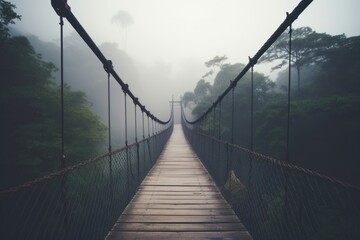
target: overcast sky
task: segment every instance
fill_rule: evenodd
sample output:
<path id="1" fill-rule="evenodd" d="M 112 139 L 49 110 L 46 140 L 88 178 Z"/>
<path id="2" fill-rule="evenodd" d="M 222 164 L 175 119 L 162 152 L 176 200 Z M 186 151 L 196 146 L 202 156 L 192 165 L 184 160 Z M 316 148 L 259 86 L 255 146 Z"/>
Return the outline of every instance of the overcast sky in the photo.
<path id="1" fill-rule="evenodd" d="M 241 62 L 246 64 L 248 56 L 253 56 L 256 52 L 285 18 L 287 12 L 291 12 L 300 0 L 167 0 L 104 0 L 100 1 L 78 0 L 68 0 L 71 10 L 96 43 L 112 42 L 117 43 L 119 49 L 123 50 L 139 63 L 140 76 L 143 68 L 150 68 L 154 64 L 166 66 L 167 70 L 162 78 L 172 82 L 173 89 L 168 89 L 169 95 L 173 94 L 177 97 L 185 91 L 193 90 L 197 82 L 206 70 L 203 63 L 217 55 L 227 55 L 231 63 Z M 348 36 L 360 35 L 360 0 L 314 0 L 295 23 L 293 27 L 309 26 L 318 32 L 325 32 L 332 35 L 344 33 Z M 17 7 L 16 11 L 22 16 L 22 21 L 16 23 L 16 27 L 25 33 L 36 35 L 42 40 L 59 42 L 59 19 L 52 7 L 49 0 L 11 0 Z M 65 21 L 65 35 L 70 34 L 73 30 L 70 24 Z M 115 70 L 121 70 L 121 66 L 115 66 Z M 151 80 L 160 76 L 149 76 Z"/>

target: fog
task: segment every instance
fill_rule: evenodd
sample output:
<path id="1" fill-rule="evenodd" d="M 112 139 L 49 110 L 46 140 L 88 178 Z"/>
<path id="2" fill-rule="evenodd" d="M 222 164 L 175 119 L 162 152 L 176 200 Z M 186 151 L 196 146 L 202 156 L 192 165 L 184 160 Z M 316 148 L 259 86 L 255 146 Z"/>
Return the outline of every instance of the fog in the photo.
<path id="1" fill-rule="evenodd" d="M 128 83 L 131 90 L 153 114 L 164 120 L 169 116 L 169 102 L 173 95 L 176 101 L 185 91 L 192 91 L 201 77 L 207 70 L 203 63 L 217 55 L 227 55 L 229 62 L 234 63 L 238 62 L 247 63 L 248 56 L 253 56 L 256 52 L 285 18 L 287 12 L 291 12 L 298 3 L 298 0 L 283 0 L 271 1 L 265 0 L 249 1 L 229 0 L 223 1 L 215 0 L 177 1 L 156 0 L 112 1 L 108 0 L 98 1 L 68 1 L 73 13 L 107 58 L 113 61 L 114 67 L 124 82 Z M 104 68 L 65 19 L 65 82 L 75 89 L 86 92 L 96 112 L 106 121 L 107 80 Z M 23 17 L 13 27 L 22 34 L 30 36 L 33 44 L 46 60 L 52 61 L 59 67 L 59 18 L 51 6 L 50 1 L 36 0 L 31 1 L 15 0 L 11 2 L 17 6 L 16 12 Z M 359 0 L 315 0 L 295 23 L 293 27 L 310 26 L 317 32 L 325 32 L 333 35 L 344 33 L 348 36 L 360 35 L 360 16 L 357 12 L 360 7 Z M 112 88 L 114 115 L 120 115 L 121 106 L 116 105 L 123 102 L 123 94 L 113 79 Z M 259 66 L 260 70 L 270 74 L 266 66 Z M 54 73 L 57 78 L 59 73 Z"/>

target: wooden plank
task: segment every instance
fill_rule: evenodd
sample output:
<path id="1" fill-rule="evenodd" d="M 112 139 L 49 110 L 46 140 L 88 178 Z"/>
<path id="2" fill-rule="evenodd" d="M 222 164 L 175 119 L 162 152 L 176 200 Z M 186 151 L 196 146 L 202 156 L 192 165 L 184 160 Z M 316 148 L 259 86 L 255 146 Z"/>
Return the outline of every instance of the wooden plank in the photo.
<path id="1" fill-rule="evenodd" d="M 191 192 L 195 191 L 217 192 L 218 190 L 213 186 L 183 186 L 185 185 L 178 186 L 158 185 L 159 186 L 153 185 L 154 186 L 149 186 L 143 185 L 145 186 L 140 186 L 139 189 L 141 191 L 154 191 L 154 192 L 158 191 L 177 192 L 187 192 L 191 191 Z"/>
<path id="2" fill-rule="evenodd" d="M 121 215 L 117 222 L 121 222 L 128 223 L 132 222 L 143 223 L 198 223 L 233 223 L 240 222 L 238 218 L 234 215 L 214 216 L 173 216 L 169 217 L 169 216 L 147 215 Z"/>
<path id="3" fill-rule="evenodd" d="M 136 200 L 138 199 L 133 199 L 132 203 L 136 204 L 139 203 L 148 203 L 167 204 L 174 204 L 174 202 L 177 204 L 189 205 L 190 204 L 219 204 L 224 202 L 223 200 L 215 199 L 193 199 L 183 200 L 165 199 L 142 199 Z"/>
<path id="4" fill-rule="evenodd" d="M 134 196 L 134 200 L 136 197 L 143 196 L 206 196 L 210 197 L 212 196 L 217 197 L 215 196 L 220 196 L 222 195 L 218 192 L 190 192 L 192 191 L 186 192 L 157 192 L 155 195 L 153 192 L 149 191 L 140 191 Z"/>
<path id="5" fill-rule="evenodd" d="M 244 225 L 239 222 L 237 223 L 196 223 L 170 223 L 166 224 L 158 223 L 119 223 L 115 224 L 113 230 L 116 231 L 146 231 L 159 232 L 168 231 L 166 232 L 174 231 L 178 232 L 179 231 L 193 232 L 216 231 L 244 231 L 245 229 Z"/>
<path id="6" fill-rule="evenodd" d="M 208 216 L 227 215 L 233 215 L 234 213 L 232 209 L 225 209 L 221 208 L 217 209 L 174 209 L 168 210 L 170 209 L 148 209 L 134 208 L 130 207 L 132 208 L 128 208 L 122 213 L 128 215 L 132 214 L 145 215 L 155 215 L 182 216 Z"/>
<path id="7" fill-rule="evenodd" d="M 106 238 L 107 240 L 122 239 L 188 239 L 192 238 L 201 239 L 221 239 L 225 238 L 249 240 L 252 238 L 229 205 L 224 199 L 204 167 L 199 160 L 186 141 L 179 126 L 177 126 L 159 159 L 146 177 L 135 195 Z"/>
<path id="8" fill-rule="evenodd" d="M 134 201 L 138 201 L 143 199 L 147 200 L 151 199 L 162 200 L 192 200 L 190 199 L 197 200 L 205 200 L 218 199 L 222 200 L 223 199 L 221 195 L 220 194 L 214 195 L 172 195 L 164 194 L 166 195 L 144 195 L 142 194 L 135 198 Z"/>
<path id="9" fill-rule="evenodd" d="M 108 240 L 123 239 L 192 239 L 231 239 L 250 240 L 252 239 L 250 235 L 247 231 L 227 231 L 211 232 L 207 231 L 201 232 L 133 232 L 117 231 L 113 231 L 109 233 L 106 239 Z"/>
<path id="10" fill-rule="evenodd" d="M 228 204 L 220 203 L 222 204 L 186 204 L 188 205 L 173 203 L 169 204 L 155 203 L 157 204 L 149 203 L 138 203 L 131 206 L 135 209 L 137 208 L 156 209 L 170 209 L 168 210 L 175 209 L 214 209 L 214 208 L 218 209 L 223 208 L 221 209 L 229 208 Z"/>

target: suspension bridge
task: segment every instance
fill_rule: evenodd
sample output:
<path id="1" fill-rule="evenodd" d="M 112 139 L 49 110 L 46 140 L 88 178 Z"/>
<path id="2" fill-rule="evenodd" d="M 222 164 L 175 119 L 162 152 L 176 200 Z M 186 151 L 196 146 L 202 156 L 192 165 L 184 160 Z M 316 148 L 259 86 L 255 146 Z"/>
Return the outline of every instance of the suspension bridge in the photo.
<path id="1" fill-rule="evenodd" d="M 102 63 L 108 78 L 108 86 L 112 76 L 119 84 L 124 93 L 125 147 L 118 149 L 111 149 L 111 125 L 109 116 L 109 147 L 107 153 L 72 166 L 66 166 L 65 150 L 62 142 L 61 170 L 0 192 L 1 213 L 0 218 L 0 239 L 178 239 L 275 239 L 359 239 L 360 231 L 357 225 L 360 221 L 360 188 L 355 186 L 304 168 L 257 153 L 252 146 L 245 148 L 234 143 L 234 90 L 247 72 L 252 71 L 258 60 L 283 32 L 289 29 L 289 64 L 291 60 L 291 25 L 312 1 L 302 0 L 251 59 L 239 75 L 231 81 L 229 86 L 198 119 L 188 120 L 182 106 L 181 125 L 174 125 L 174 101 L 171 101 L 170 117 L 165 122 L 153 115 L 130 90 L 117 73 L 111 63 L 102 53 L 72 13 L 65 0 L 51 0 L 53 7 L 60 17 L 61 33 L 61 63 L 63 63 L 62 28 L 64 17 L 70 23 Z M 221 105 L 226 96 L 232 104 L 231 127 L 231 141 L 223 140 L 221 134 Z M 134 143 L 128 143 L 127 132 L 129 128 L 128 119 L 129 114 L 134 115 L 134 129 L 136 138 Z M 251 143 L 253 138 L 253 109 L 251 115 Z M 110 87 L 108 87 L 108 110 L 110 115 Z M 130 104 L 135 108 L 132 114 L 128 110 Z M 289 92 L 288 115 L 290 111 L 290 96 Z M 63 84 L 63 70 L 61 66 L 61 76 Z"/>

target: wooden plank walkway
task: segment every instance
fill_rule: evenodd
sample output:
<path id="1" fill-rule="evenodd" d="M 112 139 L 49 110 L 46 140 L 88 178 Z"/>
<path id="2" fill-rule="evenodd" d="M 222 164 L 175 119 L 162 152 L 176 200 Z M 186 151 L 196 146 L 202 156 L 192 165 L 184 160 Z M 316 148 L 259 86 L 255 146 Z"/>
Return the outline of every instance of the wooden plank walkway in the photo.
<path id="1" fill-rule="evenodd" d="M 239 239 L 248 240 L 252 239 L 250 235 L 216 187 L 210 176 L 187 142 L 183 133 L 180 125 L 175 125 L 173 133 L 159 159 L 140 186 L 138 191 L 116 223 L 106 238 L 106 240 L 124 239 L 184 239 L 188 238 L 205 239 Z"/>

